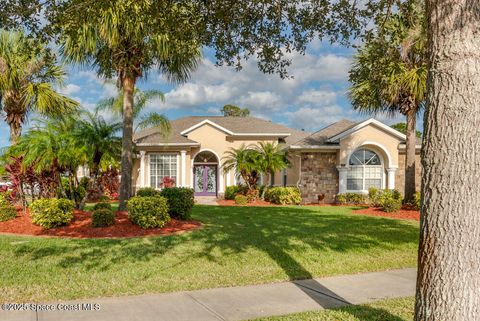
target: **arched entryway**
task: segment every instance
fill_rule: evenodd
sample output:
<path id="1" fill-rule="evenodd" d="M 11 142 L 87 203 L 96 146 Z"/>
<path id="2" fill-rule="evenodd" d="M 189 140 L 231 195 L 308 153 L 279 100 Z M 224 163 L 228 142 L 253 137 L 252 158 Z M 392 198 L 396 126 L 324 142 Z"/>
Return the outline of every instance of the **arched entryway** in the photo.
<path id="1" fill-rule="evenodd" d="M 196 197 L 197 196 L 216 196 L 218 187 L 218 169 L 219 161 L 217 157 L 213 152 L 204 150 L 205 151 L 201 151 L 195 155 L 193 163 L 193 184 Z"/>

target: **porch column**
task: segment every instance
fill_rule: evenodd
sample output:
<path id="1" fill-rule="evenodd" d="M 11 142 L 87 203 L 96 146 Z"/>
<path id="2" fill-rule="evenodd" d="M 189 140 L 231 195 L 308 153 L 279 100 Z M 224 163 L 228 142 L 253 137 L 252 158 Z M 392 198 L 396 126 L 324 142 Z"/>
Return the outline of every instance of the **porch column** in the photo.
<path id="1" fill-rule="evenodd" d="M 181 152 L 181 185 L 182 187 L 186 187 L 186 152 L 187 151 L 183 150 Z"/>
<path id="2" fill-rule="evenodd" d="M 218 193 L 224 193 L 224 174 L 222 165 L 220 160 L 218 170 L 219 182 L 219 186 Z"/>
<path id="3" fill-rule="evenodd" d="M 387 169 L 387 175 L 388 175 L 387 179 L 388 189 L 395 189 L 395 174 L 397 170 L 397 167 L 391 167 Z"/>
<path id="4" fill-rule="evenodd" d="M 231 175 L 232 171 L 228 171 L 225 175 L 226 175 L 226 184 L 227 188 L 229 186 L 231 186 Z"/>
<path id="5" fill-rule="evenodd" d="M 145 187 L 145 164 L 146 152 L 144 151 L 140 151 L 140 156 L 141 156 L 140 160 L 140 164 L 139 181 L 140 187 Z"/>
<path id="6" fill-rule="evenodd" d="M 348 168 L 346 167 L 341 166 L 337 166 L 337 168 L 339 172 L 339 194 L 345 193 L 347 190 L 347 174 Z"/>

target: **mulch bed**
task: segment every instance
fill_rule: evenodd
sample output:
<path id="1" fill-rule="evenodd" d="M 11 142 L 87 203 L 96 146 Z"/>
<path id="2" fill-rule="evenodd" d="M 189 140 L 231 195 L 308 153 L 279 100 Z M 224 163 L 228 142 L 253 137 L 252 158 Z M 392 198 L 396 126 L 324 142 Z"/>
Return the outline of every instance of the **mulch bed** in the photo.
<path id="1" fill-rule="evenodd" d="M 132 223 L 128 218 L 127 212 L 116 212 L 115 224 L 109 227 L 97 228 L 92 227 L 91 222 L 91 213 L 78 210 L 74 210 L 74 217 L 70 224 L 66 226 L 46 230 L 32 223 L 28 211 L 24 214 L 23 210 L 19 209 L 15 219 L 4 222 L 0 222 L 0 233 L 39 236 L 52 236 L 76 238 L 126 238 L 159 235 L 168 235 L 196 229 L 200 227 L 202 223 L 193 220 L 183 221 L 173 219 L 166 225 L 162 228 L 144 229 Z"/>
<path id="2" fill-rule="evenodd" d="M 353 214 L 357 214 L 375 216 L 387 217 L 392 218 L 412 220 L 419 221 L 420 219 L 420 211 L 412 209 L 411 207 L 405 206 L 400 210 L 396 212 L 387 213 L 378 208 L 371 207 L 352 211 Z"/>

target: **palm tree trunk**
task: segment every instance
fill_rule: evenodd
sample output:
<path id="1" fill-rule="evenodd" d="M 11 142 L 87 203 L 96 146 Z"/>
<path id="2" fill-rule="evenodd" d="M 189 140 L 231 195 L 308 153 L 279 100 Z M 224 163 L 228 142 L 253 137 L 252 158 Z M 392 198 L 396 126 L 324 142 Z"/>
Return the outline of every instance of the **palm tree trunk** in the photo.
<path id="1" fill-rule="evenodd" d="M 132 178 L 133 156 L 133 119 L 134 97 L 134 91 L 136 79 L 129 76 L 124 76 L 122 80 L 122 88 L 124 92 L 123 111 L 123 127 L 122 148 L 121 171 L 120 198 L 119 210 L 126 211 L 126 201 L 130 198 L 132 191 Z"/>
<path id="2" fill-rule="evenodd" d="M 480 38 L 478 34 L 480 23 L 480 2 L 468 0 L 427 0 L 429 73 L 427 106 L 425 116 L 425 133 L 422 150 L 422 199 L 418 269 L 415 315 L 416 321 L 445 320 L 480 320 L 480 161 L 480 136 L 478 132 L 480 125 L 480 89 Z"/>
<path id="3" fill-rule="evenodd" d="M 406 116 L 407 120 L 406 143 L 405 173 L 405 178 L 404 195 L 405 203 L 413 203 L 414 199 L 414 195 L 416 191 L 416 166 L 415 162 L 416 154 L 416 108 L 411 108 L 408 112 Z"/>
<path id="4" fill-rule="evenodd" d="M 17 121 L 17 119 L 12 119 L 12 121 L 9 121 L 10 135 L 10 141 L 11 145 L 15 145 L 21 135 L 22 130 L 22 126 L 21 122 Z"/>

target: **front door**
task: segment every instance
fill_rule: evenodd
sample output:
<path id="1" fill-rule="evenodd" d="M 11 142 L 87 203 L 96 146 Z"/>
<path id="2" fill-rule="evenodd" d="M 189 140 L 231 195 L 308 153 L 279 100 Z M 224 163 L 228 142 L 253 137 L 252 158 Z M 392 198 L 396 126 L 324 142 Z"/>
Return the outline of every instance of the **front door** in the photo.
<path id="1" fill-rule="evenodd" d="M 194 185 L 195 195 L 200 196 L 216 196 L 217 190 L 217 165 L 194 165 Z"/>

